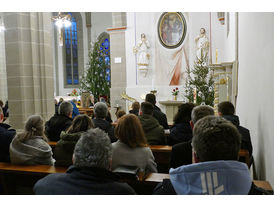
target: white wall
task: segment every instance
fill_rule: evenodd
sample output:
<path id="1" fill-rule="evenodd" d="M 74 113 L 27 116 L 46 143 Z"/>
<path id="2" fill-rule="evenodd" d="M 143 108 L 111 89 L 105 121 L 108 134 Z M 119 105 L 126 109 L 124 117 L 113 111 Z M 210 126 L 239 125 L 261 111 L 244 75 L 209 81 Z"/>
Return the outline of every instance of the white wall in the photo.
<path id="1" fill-rule="evenodd" d="M 274 132 L 274 117 L 273 112 L 274 92 L 274 85 L 273 81 L 274 73 L 274 60 L 273 56 L 274 52 L 274 29 L 273 25 L 274 13 L 239 13 L 239 89 L 237 105 L 237 114 L 240 116 L 241 124 L 249 129 L 251 134 L 254 151 L 255 162 L 259 178 L 266 179 L 274 186 L 274 148 L 273 150 L 274 140 L 273 136 Z"/>
<path id="2" fill-rule="evenodd" d="M 106 32 L 106 29 L 112 27 L 112 12 L 91 12 L 91 41 L 94 42 L 95 42 L 97 38 L 102 32 Z"/>
<path id="3" fill-rule="evenodd" d="M 171 56 L 179 49 L 165 49 L 160 43 L 158 39 L 157 27 L 159 19 L 162 13 L 158 12 L 141 12 L 131 13 L 130 11 L 127 15 L 127 27 L 125 35 L 126 41 L 126 55 L 127 77 L 127 94 L 130 96 L 135 98 L 139 101 L 143 101 L 140 96 L 144 95 L 154 89 L 158 91 L 157 96 L 157 100 L 172 100 L 171 90 L 176 86 L 169 86 L 169 81 L 167 75 L 165 76 L 173 67 L 174 61 L 172 63 Z M 195 58 L 195 37 L 199 35 L 200 28 L 205 28 L 209 39 L 210 35 L 210 12 L 191 12 L 189 13 L 183 13 L 187 22 L 187 34 L 182 45 L 185 47 L 191 69 Z M 141 33 L 145 33 L 151 45 L 149 52 L 151 55 L 149 68 L 149 72 L 145 78 L 142 77 L 137 70 L 136 60 L 136 56 L 133 52 L 133 48 L 138 40 L 140 40 Z M 215 48 L 219 48 L 219 58 L 218 62 L 223 61 L 224 57 L 224 40 L 225 26 L 220 24 L 217 18 L 217 13 L 212 12 L 211 16 L 212 34 L 213 58 L 215 58 Z M 177 100 L 187 101 L 183 95 L 185 81 L 183 78 L 179 87 L 180 92 Z M 185 64 L 182 68 L 183 75 L 185 75 Z M 158 104 L 163 111 L 165 111 L 164 106 Z M 162 75 L 162 79 L 158 77 Z"/>

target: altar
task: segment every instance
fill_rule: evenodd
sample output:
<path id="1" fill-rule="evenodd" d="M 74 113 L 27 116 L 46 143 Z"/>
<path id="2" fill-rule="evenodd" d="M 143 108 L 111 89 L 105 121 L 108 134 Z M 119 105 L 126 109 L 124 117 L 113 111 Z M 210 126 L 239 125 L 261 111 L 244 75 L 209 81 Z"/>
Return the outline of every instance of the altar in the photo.
<path id="1" fill-rule="evenodd" d="M 166 101 L 160 101 L 158 102 L 166 107 L 166 113 L 168 124 L 171 125 L 173 124 L 173 119 L 176 114 L 178 110 L 178 106 L 179 106 L 185 102 L 183 101 L 179 101 L 170 100 Z"/>

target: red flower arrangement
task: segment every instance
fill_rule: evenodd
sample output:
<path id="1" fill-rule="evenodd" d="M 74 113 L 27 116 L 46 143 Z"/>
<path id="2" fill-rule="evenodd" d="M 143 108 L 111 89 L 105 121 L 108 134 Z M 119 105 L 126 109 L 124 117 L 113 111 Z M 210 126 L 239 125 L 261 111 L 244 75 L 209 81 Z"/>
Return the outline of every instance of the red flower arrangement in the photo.
<path id="1" fill-rule="evenodd" d="M 70 95 L 71 96 L 79 96 L 79 95 L 76 89 L 73 89 L 73 90 Z"/>
<path id="2" fill-rule="evenodd" d="M 173 88 L 172 94 L 173 96 L 177 96 L 179 94 L 179 90 L 177 86 L 174 90 Z"/>

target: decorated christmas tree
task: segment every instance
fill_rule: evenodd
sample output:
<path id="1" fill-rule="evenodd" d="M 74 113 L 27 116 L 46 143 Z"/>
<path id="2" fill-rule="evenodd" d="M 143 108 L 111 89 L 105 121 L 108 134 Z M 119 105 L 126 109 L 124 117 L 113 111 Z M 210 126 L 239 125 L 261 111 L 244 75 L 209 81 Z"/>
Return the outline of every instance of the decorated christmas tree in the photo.
<path id="1" fill-rule="evenodd" d="M 89 53 L 89 57 L 88 68 L 83 75 L 81 79 L 81 85 L 80 90 L 83 91 L 90 92 L 94 95 L 94 99 L 95 101 L 99 101 L 99 97 L 104 96 L 102 97 L 107 97 L 107 100 L 109 100 L 110 92 L 109 87 L 110 89 L 110 81 L 107 81 L 107 69 L 109 68 L 110 62 L 106 60 L 106 54 L 101 50 L 100 49 L 100 42 L 98 41 L 96 42 L 95 42 Z"/>
<path id="2" fill-rule="evenodd" d="M 194 67 L 192 70 L 188 69 L 187 72 L 187 79 L 185 85 L 185 96 L 189 101 L 190 102 L 195 103 L 194 98 L 195 92 L 196 94 L 196 104 L 199 105 L 202 103 L 213 106 L 214 102 L 214 85 L 213 74 L 212 70 L 208 67 L 206 62 L 202 59 L 197 59 L 199 60 L 195 61 Z"/>

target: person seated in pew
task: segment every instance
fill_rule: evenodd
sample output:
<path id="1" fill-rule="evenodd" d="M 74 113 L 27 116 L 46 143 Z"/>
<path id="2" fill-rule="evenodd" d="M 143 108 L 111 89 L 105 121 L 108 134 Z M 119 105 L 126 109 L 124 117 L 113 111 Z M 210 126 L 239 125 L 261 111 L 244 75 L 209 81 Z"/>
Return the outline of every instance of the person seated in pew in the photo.
<path id="1" fill-rule="evenodd" d="M 77 142 L 80 138 L 82 134 L 91 128 L 94 128 L 94 125 L 92 121 L 87 115 L 83 114 L 84 115 L 79 115 L 74 118 L 72 122 L 72 124 L 66 131 L 62 131 L 60 136 L 60 140 L 58 141 L 54 150 L 54 155 L 55 161 L 56 159 L 55 165 L 60 166 L 68 166 L 72 165 L 72 156 L 74 148 Z"/>
<path id="2" fill-rule="evenodd" d="M 113 170 L 121 166 L 135 166 L 139 168 L 141 172 L 148 173 L 157 172 L 157 165 L 155 162 L 154 157 L 151 150 L 148 146 L 140 121 L 136 115 L 132 114 L 128 114 L 120 118 L 116 127 L 115 128 L 115 136 L 118 138 L 118 142 L 112 143 L 113 154 L 112 155 L 112 170 Z"/>
<path id="3" fill-rule="evenodd" d="M 111 141 L 112 142 L 118 141 L 114 135 L 114 129 L 110 122 L 106 120 L 107 114 L 108 116 L 108 108 L 106 104 L 107 103 L 101 102 L 97 102 L 94 106 L 94 112 L 95 118 L 93 119 L 92 120 L 95 126 L 95 128 L 99 128 L 106 132 L 108 135 Z"/>
<path id="4" fill-rule="evenodd" d="M 242 149 L 247 149 L 251 158 L 253 149 L 250 136 L 250 133 L 248 129 L 244 127 L 240 126 L 239 116 L 235 115 L 235 110 L 234 106 L 231 102 L 227 101 L 225 101 L 218 104 L 218 115 L 226 119 L 234 124 L 238 129 L 242 137 L 241 148 Z"/>
<path id="5" fill-rule="evenodd" d="M 181 143 L 176 144 L 172 146 L 172 150 L 171 154 L 170 165 L 171 168 L 176 168 L 183 165 L 191 164 L 192 162 L 192 145 L 191 147 L 192 137 L 189 141 Z M 205 105 L 201 105 L 193 108 L 191 114 L 191 119 L 190 123 L 189 123 L 192 129 L 197 121 L 202 118 L 209 115 L 214 115 L 214 111 L 212 107 Z"/>
<path id="6" fill-rule="evenodd" d="M 62 131 L 64 131 L 71 125 L 72 121 L 72 115 L 73 107 L 71 103 L 69 102 L 63 101 L 60 105 L 58 109 L 58 114 L 56 114 L 52 117 L 51 117 L 49 121 L 46 122 L 45 127 L 45 133 L 49 140 L 52 141 L 57 141 L 60 139 L 60 135 Z"/>
<path id="7" fill-rule="evenodd" d="M 73 155 L 73 165 L 69 167 L 66 173 L 57 173 L 48 175 L 38 181 L 34 186 L 33 190 L 36 195 L 125 195 L 136 194 L 134 190 L 126 183 L 119 182 L 119 176 L 111 172 L 112 148 L 110 140 L 107 134 L 99 128 L 91 129 L 81 135 L 81 139 L 76 143 Z"/>
<path id="8" fill-rule="evenodd" d="M 16 133 L 17 132 L 13 129 L 10 129 L 11 126 L 7 124 L 3 123 L 4 119 L 4 116 L 2 108 L 0 106 L 0 162 L 10 162 L 9 148 L 10 144 Z"/>
<path id="9" fill-rule="evenodd" d="M 166 114 L 164 114 L 156 104 L 156 96 L 154 94 L 150 93 L 146 95 L 145 100 L 147 102 L 151 103 L 153 106 L 153 117 L 158 120 L 159 124 L 163 126 L 164 129 L 169 129 L 169 126 L 168 126 Z"/>
<path id="10" fill-rule="evenodd" d="M 248 168 L 246 164 L 238 161 L 241 141 L 241 136 L 236 127 L 230 122 L 221 117 L 207 116 L 198 121 L 194 126 L 192 143 L 193 147 L 193 164 L 182 166 L 175 169 L 171 168 L 169 172 L 170 179 L 164 179 L 163 182 L 158 184 L 154 190 L 153 194 L 166 195 L 176 194 L 181 195 L 203 195 L 207 194 L 212 195 L 227 195 L 268 194 L 268 192 L 257 188 L 252 181 Z"/>
<path id="11" fill-rule="evenodd" d="M 16 135 L 12 141 L 10 145 L 10 158 L 12 164 L 35 165 L 54 165 L 55 161 L 52 156 L 53 155 L 52 150 L 48 143 L 47 144 L 47 139 L 44 133 L 44 122 L 41 116 L 37 115 L 31 115 L 28 119 L 25 125 L 24 132 Z"/>
<path id="12" fill-rule="evenodd" d="M 194 104 L 192 103 L 183 103 L 183 104 L 179 106 L 178 111 L 174 118 L 174 123 L 170 130 L 170 133 L 168 139 L 167 138 L 168 145 L 174 145 L 182 142 L 186 142 L 192 139 L 192 129 L 190 125 L 191 118 L 191 114 L 193 107 L 194 109 Z"/>
<path id="13" fill-rule="evenodd" d="M 73 105 L 72 118 L 72 119 L 78 115 L 80 114 L 79 109 L 77 107 L 77 101 L 78 100 L 74 99 L 71 101 L 69 102 Z"/>
<path id="14" fill-rule="evenodd" d="M 126 115 L 126 112 L 123 110 L 118 110 L 116 113 L 116 117 L 117 119 L 113 122 L 116 123 L 117 123 L 120 118 L 125 115 Z"/>
<path id="15" fill-rule="evenodd" d="M 149 145 L 166 145 L 166 137 L 164 133 L 164 129 L 159 123 L 153 116 L 153 106 L 151 103 L 147 102 L 142 102 L 141 105 L 141 110 L 142 114 L 139 117 L 142 127 L 145 133 L 145 136 Z"/>
<path id="16" fill-rule="evenodd" d="M 140 103 L 137 101 L 136 101 L 132 103 L 132 108 L 133 109 L 129 110 L 129 113 L 134 114 L 137 116 L 139 116 Z"/>

